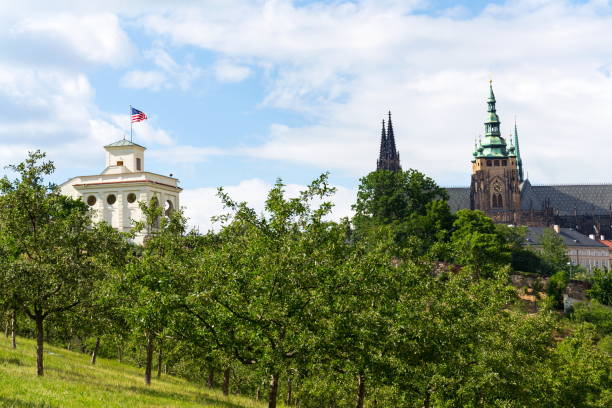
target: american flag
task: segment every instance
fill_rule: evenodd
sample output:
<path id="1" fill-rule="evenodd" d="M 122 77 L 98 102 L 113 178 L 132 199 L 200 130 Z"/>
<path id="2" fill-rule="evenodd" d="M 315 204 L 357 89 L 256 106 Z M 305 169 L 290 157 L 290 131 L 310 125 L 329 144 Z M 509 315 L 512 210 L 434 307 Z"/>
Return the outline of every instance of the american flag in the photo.
<path id="1" fill-rule="evenodd" d="M 131 110 L 131 122 L 139 122 L 144 120 L 147 119 L 147 115 L 143 112 L 132 107 Z"/>

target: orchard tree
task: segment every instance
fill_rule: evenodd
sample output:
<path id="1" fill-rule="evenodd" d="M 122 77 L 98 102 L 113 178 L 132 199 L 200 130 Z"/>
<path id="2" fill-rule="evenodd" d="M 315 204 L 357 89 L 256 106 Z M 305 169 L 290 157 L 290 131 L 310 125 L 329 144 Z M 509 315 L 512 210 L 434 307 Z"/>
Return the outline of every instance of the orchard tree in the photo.
<path id="1" fill-rule="evenodd" d="M 131 258 L 124 270 L 117 271 L 115 296 L 123 299 L 121 308 L 122 314 L 130 324 L 134 331 L 143 335 L 145 340 L 145 371 L 144 380 L 146 385 L 150 385 L 152 372 L 154 348 L 157 340 L 159 346 L 160 336 L 168 327 L 179 299 L 178 295 L 185 269 L 185 260 L 189 259 L 191 253 L 185 244 L 186 220 L 180 210 L 173 211 L 166 216 L 155 197 L 147 203 L 139 203 L 144 216 L 143 221 L 137 222 L 134 231 L 145 231 L 146 235 L 142 254 Z"/>
<path id="2" fill-rule="evenodd" d="M 259 215 L 244 203 L 235 203 L 224 193 L 219 194 L 230 211 L 229 223 L 219 233 L 219 243 L 202 255 L 200 267 L 190 293 L 187 297 L 185 307 L 211 335 L 216 345 L 245 364 L 257 364 L 270 378 L 268 406 L 273 408 L 277 406 L 279 379 L 288 366 L 305 364 L 312 357 L 326 310 L 326 300 L 320 288 L 334 277 L 336 269 L 343 259 L 347 247 L 346 228 L 325 219 L 332 207 L 328 201 L 312 209 L 312 200 L 327 198 L 334 190 L 327 185 L 327 175 L 323 175 L 295 198 L 285 198 L 284 185 L 279 180 L 268 195 L 264 214 Z"/>
<path id="3" fill-rule="evenodd" d="M 45 184 L 44 177 L 55 171 L 52 162 L 44 161 L 45 154 L 37 151 L 30 154 L 24 162 L 10 167 L 19 177 L 11 181 L 6 176 L 0 180 L 0 223 L 3 228 L 3 233 L 9 236 L 17 256 L 1 272 L 4 291 L 8 282 L 14 299 L 25 314 L 35 322 L 37 343 L 37 375 L 44 375 L 43 356 L 44 322 L 51 315 L 67 311 L 89 301 L 104 268 L 95 260 L 99 250 L 105 246 L 99 241 L 107 238 L 101 227 L 92 227 L 90 212 L 84 202 L 61 195 L 53 184 Z"/>

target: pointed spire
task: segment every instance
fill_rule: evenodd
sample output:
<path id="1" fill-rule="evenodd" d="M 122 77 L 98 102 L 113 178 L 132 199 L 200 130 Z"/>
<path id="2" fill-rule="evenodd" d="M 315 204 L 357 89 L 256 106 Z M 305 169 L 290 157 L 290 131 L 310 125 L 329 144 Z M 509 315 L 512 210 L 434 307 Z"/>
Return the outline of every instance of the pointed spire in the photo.
<path id="1" fill-rule="evenodd" d="M 490 79 L 489 82 L 490 87 L 490 91 L 488 101 L 493 103 L 493 113 L 495 110 L 495 101 L 496 103 L 495 97 L 492 86 L 492 79 Z"/>
<path id="2" fill-rule="evenodd" d="M 506 140 L 501 136 L 500 129 L 500 122 L 496 112 L 496 101 L 492 86 L 492 79 L 489 82 L 489 95 L 487 99 L 487 118 L 484 124 L 485 126 L 485 136 L 480 145 L 478 157 L 507 157 L 508 154 Z"/>
<path id="3" fill-rule="evenodd" d="M 396 154 L 396 148 L 394 134 L 391 117 L 391 111 L 389 111 L 388 114 L 388 132 L 387 132 L 389 143 L 388 145 L 390 156 L 395 156 Z"/>
<path id="4" fill-rule="evenodd" d="M 391 118 L 391 113 L 389 110 L 389 117 L 386 130 L 385 129 L 385 123 L 383 119 L 379 157 L 377 164 L 377 170 L 383 170 L 400 171 L 401 169 L 399 158 L 399 154 L 396 149 L 394 134 Z"/>
<path id="5" fill-rule="evenodd" d="M 519 142 L 518 135 L 516 117 L 515 115 L 514 132 L 514 143 L 515 152 L 517 159 L 517 164 L 519 175 L 519 180 L 521 183 L 524 179 L 523 178 L 523 171 L 522 160 L 520 154 Z"/>
<path id="6" fill-rule="evenodd" d="M 385 121 L 383 118 L 382 122 L 382 126 L 381 135 L 380 145 L 379 158 L 377 162 L 377 167 L 379 167 L 382 160 L 384 159 L 387 142 L 387 136 L 385 126 Z"/>

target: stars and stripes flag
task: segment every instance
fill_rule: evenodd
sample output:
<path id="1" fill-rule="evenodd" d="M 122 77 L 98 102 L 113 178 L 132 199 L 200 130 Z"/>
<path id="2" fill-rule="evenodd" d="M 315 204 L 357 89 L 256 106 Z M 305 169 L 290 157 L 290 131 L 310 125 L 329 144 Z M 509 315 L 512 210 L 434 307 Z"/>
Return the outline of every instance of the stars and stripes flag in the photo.
<path id="1" fill-rule="evenodd" d="M 147 119 L 147 115 L 143 112 L 132 107 L 131 108 L 131 123 L 138 122 L 142 121 Z"/>

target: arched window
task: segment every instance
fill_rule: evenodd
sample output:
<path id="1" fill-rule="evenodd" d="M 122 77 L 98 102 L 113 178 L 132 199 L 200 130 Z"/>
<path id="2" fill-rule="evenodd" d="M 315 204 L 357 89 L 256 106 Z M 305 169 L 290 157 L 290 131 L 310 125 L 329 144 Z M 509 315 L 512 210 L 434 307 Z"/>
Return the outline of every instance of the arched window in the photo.
<path id="1" fill-rule="evenodd" d="M 503 200 L 501 194 L 493 194 L 492 199 L 492 207 L 495 208 L 502 208 L 503 206 Z"/>

